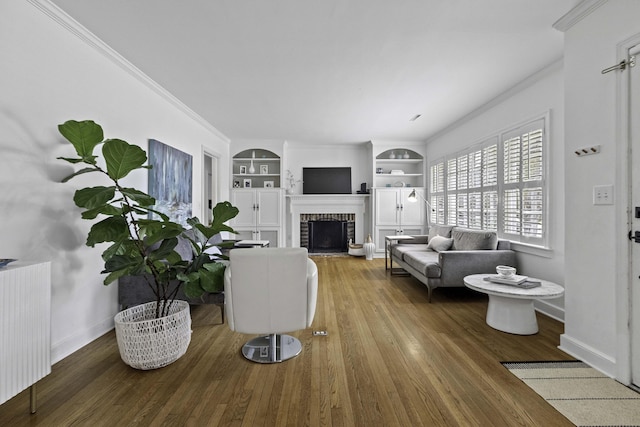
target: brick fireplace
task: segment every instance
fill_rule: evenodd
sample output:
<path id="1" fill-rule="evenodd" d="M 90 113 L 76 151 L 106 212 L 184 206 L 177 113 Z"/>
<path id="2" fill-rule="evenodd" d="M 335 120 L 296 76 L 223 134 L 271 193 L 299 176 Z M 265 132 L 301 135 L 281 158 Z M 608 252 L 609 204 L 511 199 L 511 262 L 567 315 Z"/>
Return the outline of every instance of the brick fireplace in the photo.
<path id="1" fill-rule="evenodd" d="M 346 252 L 348 248 L 347 241 L 355 239 L 355 214 L 323 213 L 325 214 L 300 214 L 300 247 L 307 247 L 310 253 L 333 252 Z"/>
<path id="2" fill-rule="evenodd" d="M 365 214 L 367 195 L 289 195 L 289 209 L 291 229 L 291 239 L 292 247 L 306 247 L 308 243 L 308 219 L 346 221 L 349 235 L 355 242 L 364 242 Z"/>

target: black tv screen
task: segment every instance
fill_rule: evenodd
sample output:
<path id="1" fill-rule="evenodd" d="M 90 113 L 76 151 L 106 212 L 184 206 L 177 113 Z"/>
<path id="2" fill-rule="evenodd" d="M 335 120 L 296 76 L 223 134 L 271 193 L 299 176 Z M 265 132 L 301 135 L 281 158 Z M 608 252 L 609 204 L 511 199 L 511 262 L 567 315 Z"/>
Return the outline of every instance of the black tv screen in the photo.
<path id="1" fill-rule="evenodd" d="M 351 194 L 351 167 L 305 167 L 303 170 L 303 194 Z"/>

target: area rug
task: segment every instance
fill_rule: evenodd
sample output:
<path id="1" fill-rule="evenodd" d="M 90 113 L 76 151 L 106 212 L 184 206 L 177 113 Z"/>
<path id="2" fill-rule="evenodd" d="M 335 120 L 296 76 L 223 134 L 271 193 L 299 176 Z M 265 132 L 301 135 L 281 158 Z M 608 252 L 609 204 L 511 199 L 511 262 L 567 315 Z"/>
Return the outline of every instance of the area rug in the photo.
<path id="1" fill-rule="evenodd" d="M 556 362 L 506 362 L 502 363 L 508 370 L 520 379 L 577 426 L 640 426 L 640 394 L 603 374 L 580 361 L 560 361 Z"/>

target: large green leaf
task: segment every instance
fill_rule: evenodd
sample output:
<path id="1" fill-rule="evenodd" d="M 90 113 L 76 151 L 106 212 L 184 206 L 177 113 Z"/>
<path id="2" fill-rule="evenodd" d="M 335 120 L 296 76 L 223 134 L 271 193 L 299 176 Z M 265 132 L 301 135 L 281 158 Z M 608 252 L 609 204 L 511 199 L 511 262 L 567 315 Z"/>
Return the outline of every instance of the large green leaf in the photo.
<path id="1" fill-rule="evenodd" d="M 158 248 L 155 249 L 148 254 L 148 257 L 153 260 L 163 260 L 170 256 L 173 252 L 178 243 L 178 239 L 175 237 L 162 240 Z"/>
<path id="2" fill-rule="evenodd" d="M 62 179 L 61 182 L 63 183 L 67 182 L 76 176 L 92 172 L 101 172 L 99 171 L 101 170 L 96 167 L 88 167 L 77 171 L 70 175 Z M 83 160 L 78 160 L 79 163 Z M 68 159 L 63 159 L 66 160 L 70 160 Z"/>
<path id="3" fill-rule="evenodd" d="M 121 215 L 122 209 L 113 206 L 108 204 L 104 204 L 106 205 L 99 206 L 95 208 L 84 211 L 81 215 L 83 219 L 94 219 L 100 214 L 112 216 L 115 215 Z"/>
<path id="4" fill-rule="evenodd" d="M 179 224 L 171 222 L 160 221 L 156 220 L 143 219 L 136 221 L 144 238 L 146 245 L 150 246 L 162 240 L 179 236 L 185 229 Z"/>
<path id="5" fill-rule="evenodd" d="M 96 243 L 109 242 L 116 242 L 127 239 L 129 236 L 129 229 L 127 223 L 123 217 L 117 216 L 109 217 L 93 225 L 88 235 L 86 245 L 92 247 L 94 247 Z"/>
<path id="6" fill-rule="evenodd" d="M 228 221 L 233 218 L 236 217 L 239 212 L 238 207 L 233 206 L 230 202 L 226 201 L 217 203 L 213 210 L 213 219 L 211 227 L 220 231 L 228 231 L 229 227 L 223 225 L 223 223 Z"/>
<path id="7" fill-rule="evenodd" d="M 125 240 L 113 243 L 110 247 L 105 250 L 102 255 L 102 259 L 105 261 L 114 256 L 115 255 L 126 255 L 139 254 L 139 252 L 135 241 L 131 240 Z"/>
<path id="8" fill-rule="evenodd" d="M 143 259 L 140 257 L 121 255 L 116 255 L 105 261 L 105 267 L 103 272 L 114 272 L 123 270 L 127 272 L 127 273 L 133 269 L 137 269 L 143 263 Z"/>
<path id="9" fill-rule="evenodd" d="M 189 298 L 198 298 L 204 293 L 204 289 L 200 285 L 200 280 L 194 280 L 192 281 L 184 282 L 183 289 L 185 295 Z"/>
<path id="10" fill-rule="evenodd" d="M 94 148 L 103 141 L 104 137 L 101 126 L 90 120 L 80 121 L 70 120 L 58 126 L 59 131 L 74 147 L 78 155 L 82 158 L 84 162 L 91 164 L 95 164 L 95 157 L 93 153 Z"/>
<path id="11" fill-rule="evenodd" d="M 111 187 L 98 186 L 96 187 L 90 187 L 77 190 L 74 196 L 74 201 L 78 207 L 89 209 L 101 207 L 111 201 L 115 195 L 115 187 L 111 186 Z"/>
<path id="12" fill-rule="evenodd" d="M 109 139 L 104 142 L 102 151 L 107 167 L 107 174 L 114 180 L 118 180 L 127 176 L 130 172 L 143 166 L 147 159 L 145 151 L 139 147 L 118 139 Z"/>
<path id="13" fill-rule="evenodd" d="M 141 206 L 145 207 L 155 205 L 156 199 L 146 193 L 136 189 L 132 188 L 121 188 L 121 193 L 128 198 L 137 202 Z"/>
<path id="14" fill-rule="evenodd" d="M 208 292 L 217 292 L 221 291 L 224 287 L 224 274 L 226 267 L 224 264 L 216 262 L 217 263 L 213 263 L 205 264 L 203 269 L 200 270 L 201 278 L 200 282 L 203 289 L 204 289 Z"/>

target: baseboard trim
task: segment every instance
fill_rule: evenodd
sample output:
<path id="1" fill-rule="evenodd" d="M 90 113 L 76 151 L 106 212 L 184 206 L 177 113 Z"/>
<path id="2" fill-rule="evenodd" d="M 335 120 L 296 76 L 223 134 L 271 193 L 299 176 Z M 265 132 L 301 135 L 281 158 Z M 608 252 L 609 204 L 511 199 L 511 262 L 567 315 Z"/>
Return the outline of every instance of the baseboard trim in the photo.
<path id="1" fill-rule="evenodd" d="M 565 313 L 564 308 L 552 304 L 545 300 L 536 300 L 534 303 L 535 310 L 539 312 L 560 322 L 564 323 Z"/>
<path id="2" fill-rule="evenodd" d="M 562 334 L 560 337 L 560 344 L 558 348 L 568 354 L 588 364 L 611 378 L 616 378 L 616 360 L 598 351 L 584 343 L 566 334 Z"/>
<path id="3" fill-rule="evenodd" d="M 52 364 L 55 364 L 106 333 L 114 329 L 114 323 L 113 316 L 94 324 L 87 329 L 84 329 L 78 333 L 52 344 L 51 351 L 51 360 Z"/>

